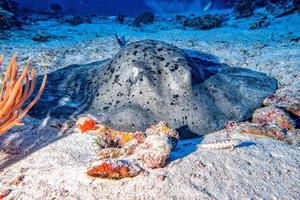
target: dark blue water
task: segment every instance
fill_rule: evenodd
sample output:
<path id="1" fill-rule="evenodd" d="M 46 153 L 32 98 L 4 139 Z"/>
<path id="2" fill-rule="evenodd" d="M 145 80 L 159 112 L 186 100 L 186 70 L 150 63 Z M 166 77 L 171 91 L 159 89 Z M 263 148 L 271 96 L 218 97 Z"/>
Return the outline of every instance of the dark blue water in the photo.
<path id="1" fill-rule="evenodd" d="M 161 14 L 178 13 L 200 13 L 207 5 L 211 8 L 220 8 L 230 0 L 163 0 L 14 0 L 19 3 L 21 7 L 25 7 L 35 9 L 37 8 L 42 9 L 49 9 L 50 4 L 57 3 L 61 5 L 64 13 L 76 15 L 96 14 L 97 15 L 116 15 L 121 14 L 134 16 L 139 14 L 145 11 L 150 11 Z"/>

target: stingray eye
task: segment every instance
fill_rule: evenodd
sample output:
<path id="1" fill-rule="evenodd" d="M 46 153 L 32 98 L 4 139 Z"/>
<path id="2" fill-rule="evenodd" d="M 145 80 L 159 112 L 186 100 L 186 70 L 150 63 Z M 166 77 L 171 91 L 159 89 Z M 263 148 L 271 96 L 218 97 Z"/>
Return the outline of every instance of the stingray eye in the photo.
<path id="1" fill-rule="evenodd" d="M 130 80 L 133 84 L 134 83 L 137 81 L 140 70 L 136 67 L 134 67 L 131 72 L 130 76 Z"/>
<path id="2" fill-rule="evenodd" d="M 132 69 L 132 75 L 133 79 L 136 79 L 139 74 L 139 69 L 135 67 L 135 68 Z"/>

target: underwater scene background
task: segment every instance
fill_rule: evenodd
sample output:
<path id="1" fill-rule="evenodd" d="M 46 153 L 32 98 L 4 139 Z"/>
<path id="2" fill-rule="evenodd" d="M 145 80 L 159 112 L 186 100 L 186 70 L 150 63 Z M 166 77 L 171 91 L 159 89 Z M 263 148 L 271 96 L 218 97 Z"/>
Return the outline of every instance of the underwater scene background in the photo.
<path id="1" fill-rule="evenodd" d="M 294 0 L 39 0 L 0 0 L 0 199 L 109 199 L 164 199 L 168 200 L 231 199 L 300 199 L 300 33 L 300 0 Z"/>
<path id="2" fill-rule="evenodd" d="M 24 1 L 20 0 L 16 2 L 18 2 L 21 7 L 40 8 L 49 8 L 50 5 L 56 3 L 61 4 L 63 13 L 76 14 L 86 14 L 109 15 L 113 15 L 122 14 L 129 15 L 133 16 L 142 12 L 150 11 L 162 14 L 174 13 L 189 13 L 193 12 L 196 13 L 200 13 L 205 6 L 210 5 L 215 8 L 229 7 L 233 5 L 232 1 L 228 0 L 211 1 L 209 0 L 121 0 L 123 1 L 116 0 L 112 0 L 108 1 L 104 0 L 72 0 L 68 1 L 64 0 L 50 0 L 40 1 L 30 0 Z"/>

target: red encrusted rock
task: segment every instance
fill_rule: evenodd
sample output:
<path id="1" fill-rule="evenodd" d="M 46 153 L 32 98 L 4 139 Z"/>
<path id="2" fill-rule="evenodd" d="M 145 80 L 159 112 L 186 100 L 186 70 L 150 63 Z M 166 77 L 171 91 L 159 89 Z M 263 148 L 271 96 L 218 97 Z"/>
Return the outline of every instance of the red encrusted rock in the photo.
<path id="1" fill-rule="evenodd" d="M 115 160 L 109 159 L 111 160 L 106 160 L 97 165 L 92 167 L 87 171 L 87 175 L 94 178 L 101 178 L 116 179 L 120 179 L 128 177 L 133 177 L 138 175 L 141 173 L 142 169 L 137 166 L 130 163 L 126 161 L 120 160 Z"/>
<path id="2" fill-rule="evenodd" d="M 171 152 L 173 146 L 171 141 L 166 137 L 162 137 L 159 135 L 150 135 L 146 137 L 145 142 L 136 149 L 136 155 L 138 159 L 139 160 L 140 160 L 142 165 L 149 168 L 159 168 L 164 166 Z"/>
<path id="3" fill-rule="evenodd" d="M 255 123 L 264 124 L 274 124 L 282 128 L 285 128 L 289 130 L 293 130 L 294 128 L 292 121 L 288 114 L 283 110 L 279 108 L 277 108 L 273 106 L 267 106 L 269 107 L 264 107 L 256 110 L 252 117 L 252 121 Z"/>
<path id="4" fill-rule="evenodd" d="M 6 190 L 4 191 L 0 191 L 0 200 L 1 200 L 8 196 L 11 192 L 11 190 Z"/>
<path id="5" fill-rule="evenodd" d="M 249 134 L 260 136 L 265 136 L 273 138 L 282 141 L 286 142 L 289 144 L 298 143 L 299 137 L 299 131 L 296 129 L 290 131 L 275 124 L 261 123 L 256 123 L 244 122 L 240 123 L 232 122 L 228 122 L 226 126 L 227 132 L 228 130 L 230 134 L 234 133 Z"/>
<path id="6" fill-rule="evenodd" d="M 136 150 L 136 154 L 138 158 L 142 163 L 141 164 L 149 168 L 159 168 L 164 166 L 170 154 L 172 149 L 176 144 L 176 140 L 178 140 L 179 136 L 178 132 L 168 127 L 166 123 L 164 122 L 160 122 L 157 124 L 152 126 L 146 130 L 146 137 L 144 143 L 138 146 Z"/>
<path id="7" fill-rule="evenodd" d="M 108 178 L 113 179 L 119 179 L 127 177 L 132 177 L 136 175 L 140 172 L 139 170 L 135 171 L 131 171 L 131 169 L 138 169 L 140 165 L 145 168 L 159 168 L 165 166 L 167 160 L 173 147 L 175 147 L 176 143 L 179 139 L 179 135 L 178 132 L 168 127 L 165 122 L 161 122 L 148 128 L 145 132 L 125 132 L 114 130 L 97 123 L 95 119 L 91 116 L 89 117 L 83 117 L 78 120 L 77 125 L 78 130 L 82 133 L 87 132 L 96 137 L 94 144 L 98 150 L 98 157 L 104 161 L 98 165 L 94 166 L 88 170 L 87 174 L 92 177 Z"/>
<path id="8" fill-rule="evenodd" d="M 100 159 L 117 158 L 122 157 L 120 156 L 126 155 L 126 150 L 125 152 L 123 148 L 116 148 L 110 147 L 112 148 L 104 148 L 100 150 L 99 151 L 98 156 Z"/>
<path id="9" fill-rule="evenodd" d="M 299 117 L 300 117 L 300 89 L 296 90 L 288 89 L 284 89 L 286 90 L 277 91 L 275 95 L 270 96 L 264 100 L 263 104 L 267 106 L 271 105 L 274 106 L 285 109 L 287 111 Z"/>

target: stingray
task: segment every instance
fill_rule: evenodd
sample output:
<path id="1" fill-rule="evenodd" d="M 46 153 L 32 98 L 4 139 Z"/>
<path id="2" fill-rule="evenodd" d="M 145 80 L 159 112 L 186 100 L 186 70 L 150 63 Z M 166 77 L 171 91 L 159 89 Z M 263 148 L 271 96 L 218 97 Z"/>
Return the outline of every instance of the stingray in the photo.
<path id="1" fill-rule="evenodd" d="M 254 111 L 261 106 L 263 100 L 274 93 L 277 87 L 276 79 L 262 73 L 243 68 L 232 67 L 209 60 L 206 55 L 184 50 L 165 42 L 150 40 L 143 40 L 125 45 L 112 59 L 85 65 L 73 65 L 56 71 L 49 74 L 45 90 L 40 100 L 29 113 L 32 117 L 41 118 L 48 116 L 67 119 L 68 117 L 88 113 L 94 115 L 105 125 L 118 130 L 135 131 L 144 130 L 151 125 L 165 120 L 171 128 L 178 130 L 182 138 L 190 137 L 190 133 L 202 135 L 224 128 L 227 121 L 242 121 L 250 118 Z"/>

